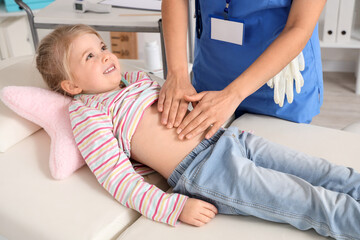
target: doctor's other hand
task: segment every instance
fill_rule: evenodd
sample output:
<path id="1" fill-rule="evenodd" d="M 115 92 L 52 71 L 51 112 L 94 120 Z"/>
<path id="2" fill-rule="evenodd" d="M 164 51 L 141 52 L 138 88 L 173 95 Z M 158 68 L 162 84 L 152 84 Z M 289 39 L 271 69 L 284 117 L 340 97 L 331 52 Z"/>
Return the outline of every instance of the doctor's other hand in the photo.
<path id="1" fill-rule="evenodd" d="M 188 224 L 191 225 L 199 227 L 211 221 L 215 216 L 218 212 L 216 207 L 213 205 L 207 202 L 197 199 L 192 198 L 188 198 L 180 215 L 179 218 L 180 221 Z"/>
<path id="2" fill-rule="evenodd" d="M 305 68 L 305 63 L 302 51 L 298 56 L 293 59 L 289 64 L 276 75 L 266 83 L 270 88 L 274 88 L 274 102 L 282 107 L 284 103 L 285 95 L 286 95 L 288 103 L 292 103 L 294 97 L 293 88 L 295 79 L 296 93 L 300 93 L 301 89 L 304 84 L 304 80 L 300 71 L 303 71 Z"/>
<path id="3" fill-rule="evenodd" d="M 179 139 L 190 139 L 197 135 L 202 133 L 210 127 L 209 131 L 206 133 L 205 138 L 207 139 L 211 138 L 216 131 L 224 124 L 235 111 L 241 101 L 235 92 L 231 94 L 226 88 L 221 91 L 206 91 L 195 94 L 190 96 L 185 94 L 184 99 L 193 103 L 197 103 L 193 110 L 186 116 L 177 129 L 177 134 L 179 134 Z"/>
<path id="4" fill-rule="evenodd" d="M 162 112 L 161 119 L 162 124 L 169 128 L 178 127 L 182 121 L 188 109 L 189 102 L 184 99 L 184 95 L 191 95 L 197 93 L 195 89 L 190 82 L 189 76 L 187 74 L 180 77 L 178 76 L 168 76 L 160 91 L 159 96 L 157 107 L 159 112 Z"/>

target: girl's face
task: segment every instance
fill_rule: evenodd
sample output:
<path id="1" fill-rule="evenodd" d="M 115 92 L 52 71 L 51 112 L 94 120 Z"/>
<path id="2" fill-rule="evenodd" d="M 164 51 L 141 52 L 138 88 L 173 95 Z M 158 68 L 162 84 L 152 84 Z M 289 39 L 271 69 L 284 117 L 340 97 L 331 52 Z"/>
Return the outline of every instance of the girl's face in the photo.
<path id="1" fill-rule="evenodd" d="M 97 93 L 102 93 L 120 89 L 121 78 L 120 65 L 116 56 L 110 52 L 102 41 L 94 34 L 86 33 L 74 39 L 70 47 L 69 65 L 70 71 L 74 79 L 72 83 L 79 89 L 76 91 L 71 94 L 81 91 L 77 93 L 88 93 L 92 94 Z"/>

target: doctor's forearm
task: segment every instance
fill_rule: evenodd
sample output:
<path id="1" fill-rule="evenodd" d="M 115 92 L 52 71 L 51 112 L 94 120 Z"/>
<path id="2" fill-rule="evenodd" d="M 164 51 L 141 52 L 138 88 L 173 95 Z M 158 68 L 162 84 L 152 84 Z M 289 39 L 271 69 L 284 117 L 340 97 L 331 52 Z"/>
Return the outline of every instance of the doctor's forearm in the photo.
<path id="1" fill-rule="evenodd" d="M 254 63 L 250 65 L 248 69 L 247 69 L 226 88 L 229 92 L 238 96 L 240 102 L 257 90 L 279 72 L 292 60 L 300 53 L 305 46 L 308 40 L 305 34 L 297 29 L 291 29 L 282 33 L 264 52 Z"/>
<path id="2" fill-rule="evenodd" d="M 162 0 L 162 12 L 163 28 L 165 44 L 168 71 L 168 75 L 175 74 L 188 74 L 187 55 L 187 36 L 188 18 L 187 20 L 188 12 L 188 0 Z"/>

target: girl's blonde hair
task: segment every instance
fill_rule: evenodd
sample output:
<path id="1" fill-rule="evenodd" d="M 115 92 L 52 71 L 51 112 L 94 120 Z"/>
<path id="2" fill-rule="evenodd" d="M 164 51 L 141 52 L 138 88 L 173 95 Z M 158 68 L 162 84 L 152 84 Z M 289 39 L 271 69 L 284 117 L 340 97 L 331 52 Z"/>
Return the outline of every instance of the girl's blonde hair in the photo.
<path id="1" fill-rule="evenodd" d="M 57 28 L 52 32 L 42 39 L 37 50 L 36 65 L 44 80 L 51 90 L 67 95 L 70 95 L 61 88 L 61 81 L 68 79 L 71 80 L 73 79 L 69 66 L 69 62 L 70 48 L 73 40 L 79 36 L 86 34 L 94 34 L 102 40 L 101 36 L 92 28 L 86 25 L 80 24 L 75 25 L 71 25 L 63 26 Z"/>

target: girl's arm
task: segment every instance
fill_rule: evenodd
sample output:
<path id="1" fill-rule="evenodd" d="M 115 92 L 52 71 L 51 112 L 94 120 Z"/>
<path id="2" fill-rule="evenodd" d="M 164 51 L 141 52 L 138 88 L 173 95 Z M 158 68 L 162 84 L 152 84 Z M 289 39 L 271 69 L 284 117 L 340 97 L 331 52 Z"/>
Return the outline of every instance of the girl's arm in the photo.
<path id="1" fill-rule="evenodd" d="M 118 141 L 113 134 L 113 126 L 110 117 L 100 110 L 87 107 L 78 101 L 74 101 L 69 108 L 74 137 L 80 151 L 87 164 L 96 177 L 99 182 L 114 198 L 126 207 L 134 209 L 150 219 L 168 224 L 173 226 L 175 225 L 187 199 L 186 196 L 178 194 L 168 194 L 159 189 L 155 186 L 144 181 L 143 177 L 135 172 L 127 156 L 119 147 Z"/>
<path id="2" fill-rule="evenodd" d="M 255 62 L 230 84 L 224 90 L 215 92 L 205 92 L 185 97 L 186 101 L 199 102 L 191 113 L 187 115 L 178 128 L 179 138 L 190 138 L 201 133 L 206 130 L 209 126 L 213 125 L 205 137 L 210 138 L 219 128 L 234 112 L 239 104 L 247 97 L 253 93 L 279 72 L 292 60 L 300 53 L 310 39 L 322 10 L 327 0 L 293 0 L 293 1 L 286 25 L 282 32 L 274 41 L 259 57 Z"/>

